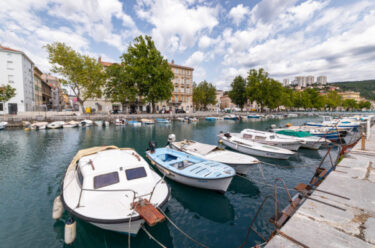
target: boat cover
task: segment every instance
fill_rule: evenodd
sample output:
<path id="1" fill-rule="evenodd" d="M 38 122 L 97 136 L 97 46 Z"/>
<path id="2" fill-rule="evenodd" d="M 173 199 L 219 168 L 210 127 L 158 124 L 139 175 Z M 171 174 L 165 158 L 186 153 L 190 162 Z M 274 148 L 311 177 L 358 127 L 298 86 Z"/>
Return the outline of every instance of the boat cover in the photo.
<path id="1" fill-rule="evenodd" d="M 186 149 L 190 151 L 196 152 L 202 155 L 205 155 L 209 153 L 217 148 L 217 146 L 213 145 L 198 143 L 192 143 L 184 146 L 183 144 L 182 147 L 184 149 Z"/>
<path id="2" fill-rule="evenodd" d="M 284 135 L 299 137 L 308 137 L 312 136 L 309 132 L 305 131 L 286 130 L 279 130 L 281 131 L 277 131 L 276 133 Z"/>

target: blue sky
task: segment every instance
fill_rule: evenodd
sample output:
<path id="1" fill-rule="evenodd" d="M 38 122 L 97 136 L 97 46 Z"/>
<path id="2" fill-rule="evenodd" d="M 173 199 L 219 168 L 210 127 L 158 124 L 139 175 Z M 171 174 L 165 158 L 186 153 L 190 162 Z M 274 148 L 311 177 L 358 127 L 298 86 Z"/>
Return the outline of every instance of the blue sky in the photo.
<path id="1" fill-rule="evenodd" d="M 213 1 L 191 0 L 141 0 L 135 1 L 121 0 L 51 0 L 1 0 L 0 5 L 0 44 L 24 51 L 35 63 L 41 69 L 47 73 L 50 68 L 46 52 L 42 47 L 46 44 L 56 41 L 64 42 L 80 52 L 112 62 L 117 62 L 122 52 L 126 51 L 128 44 L 138 35 L 151 35 L 160 51 L 169 61 L 173 59 L 175 63 L 194 67 L 194 81 L 199 82 L 205 80 L 214 83 L 219 89 L 227 89 L 234 77 L 238 75 L 246 76 L 249 69 L 263 67 L 273 77 L 280 80 L 302 75 L 328 75 L 328 81 L 374 79 L 375 57 L 375 0 L 289 0 Z"/>

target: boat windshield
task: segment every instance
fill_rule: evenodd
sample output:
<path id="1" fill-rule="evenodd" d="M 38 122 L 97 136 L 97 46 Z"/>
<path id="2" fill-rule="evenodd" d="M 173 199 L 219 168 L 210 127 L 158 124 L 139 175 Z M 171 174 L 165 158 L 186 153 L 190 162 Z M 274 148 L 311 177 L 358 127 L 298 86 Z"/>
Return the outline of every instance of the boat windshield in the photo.
<path id="1" fill-rule="evenodd" d="M 94 189 L 96 189 L 104 187 L 115 184 L 119 182 L 119 177 L 118 172 L 113 172 L 109 173 L 100 175 L 94 177 Z"/>
<path id="2" fill-rule="evenodd" d="M 252 139 L 252 135 L 244 133 L 243 136 L 244 139 Z"/>
<path id="3" fill-rule="evenodd" d="M 142 178 L 147 176 L 147 174 L 144 167 L 136 167 L 138 168 L 134 168 L 125 170 L 125 173 L 128 181 L 135 179 Z"/>

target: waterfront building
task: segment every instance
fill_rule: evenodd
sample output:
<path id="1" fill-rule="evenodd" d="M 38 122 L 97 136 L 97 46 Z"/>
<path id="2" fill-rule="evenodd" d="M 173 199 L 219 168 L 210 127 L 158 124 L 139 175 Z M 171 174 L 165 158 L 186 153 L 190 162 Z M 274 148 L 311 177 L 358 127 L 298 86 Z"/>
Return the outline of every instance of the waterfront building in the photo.
<path id="1" fill-rule="evenodd" d="M 10 48 L 6 47 L 0 45 L 0 86 L 10 85 L 11 87 L 16 89 L 16 96 L 11 99 L 7 102 L 0 103 L 0 114 L 14 114 L 18 112 L 32 111 L 34 106 L 34 87 L 33 76 L 34 72 L 33 68 L 34 64 L 33 62 L 24 52 Z"/>
<path id="2" fill-rule="evenodd" d="M 216 90 L 216 104 L 214 105 L 211 104 L 207 106 L 207 110 L 210 111 L 218 111 L 220 108 L 221 102 L 220 98 L 224 95 L 224 91 L 222 90 Z"/>
<path id="3" fill-rule="evenodd" d="M 43 104 L 42 84 L 42 74 L 43 74 L 39 69 L 39 68 L 35 66 L 34 69 L 34 81 L 33 79 L 34 85 L 34 110 L 40 110 Z"/>
<path id="4" fill-rule="evenodd" d="M 222 97 L 220 97 L 220 103 L 221 101 L 220 108 L 221 109 L 232 109 L 236 107 L 231 101 L 231 100 L 227 92 L 224 92 L 224 93 Z"/>
<path id="5" fill-rule="evenodd" d="M 349 91 L 345 91 L 343 92 L 338 92 L 338 94 L 342 96 L 342 100 L 351 99 L 356 100 L 358 102 L 364 100 L 366 100 L 360 97 L 360 92 Z"/>
<path id="6" fill-rule="evenodd" d="M 314 76 L 310 75 L 308 76 L 306 76 L 306 85 L 310 85 L 314 84 L 315 80 L 314 82 Z"/>
<path id="7" fill-rule="evenodd" d="M 49 74 L 44 74 L 43 73 L 42 78 L 51 88 L 51 104 L 52 102 L 51 108 L 56 111 L 61 111 L 64 107 L 64 93 L 61 86 L 61 82 L 60 79 Z"/>
<path id="8" fill-rule="evenodd" d="M 327 84 L 327 76 L 318 76 L 317 79 L 317 83 L 320 84 L 324 85 Z"/>
<path id="9" fill-rule="evenodd" d="M 52 105 L 51 96 L 51 87 L 42 79 L 41 83 L 42 89 L 42 103 L 43 107 L 47 109 L 51 109 Z"/>

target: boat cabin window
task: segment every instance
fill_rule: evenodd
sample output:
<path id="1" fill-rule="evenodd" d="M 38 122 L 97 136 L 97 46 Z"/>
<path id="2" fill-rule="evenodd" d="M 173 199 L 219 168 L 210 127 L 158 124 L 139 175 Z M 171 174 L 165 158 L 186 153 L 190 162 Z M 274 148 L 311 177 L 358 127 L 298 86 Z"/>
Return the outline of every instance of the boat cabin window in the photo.
<path id="1" fill-rule="evenodd" d="M 104 175 L 99 175 L 94 177 L 94 189 L 96 189 L 104 187 L 115 184 L 119 182 L 119 177 L 118 172 L 111 172 L 113 173 L 102 174 Z"/>
<path id="2" fill-rule="evenodd" d="M 78 179 L 81 186 L 83 185 L 83 176 L 81 171 L 79 167 L 78 166 L 77 171 Z"/>
<path id="3" fill-rule="evenodd" d="M 252 139 L 252 135 L 248 134 L 243 134 L 243 138 L 246 139 Z"/>
<path id="4" fill-rule="evenodd" d="M 255 140 L 266 140 L 266 138 L 261 136 L 255 136 Z"/>
<path id="5" fill-rule="evenodd" d="M 275 137 L 276 136 L 272 135 L 268 137 L 271 139 L 275 139 Z"/>
<path id="6" fill-rule="evenodd" d="M 147 174 L 144 167 L 136 167 L 138 168 L 134 168 L 125 170 L 125 173 L 128 181 L 131 180 L 146 177 L 147 175 Z"/>

